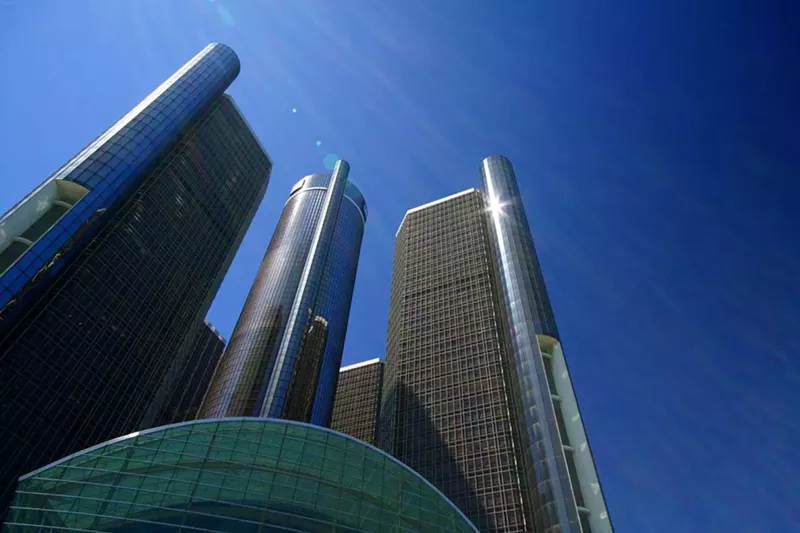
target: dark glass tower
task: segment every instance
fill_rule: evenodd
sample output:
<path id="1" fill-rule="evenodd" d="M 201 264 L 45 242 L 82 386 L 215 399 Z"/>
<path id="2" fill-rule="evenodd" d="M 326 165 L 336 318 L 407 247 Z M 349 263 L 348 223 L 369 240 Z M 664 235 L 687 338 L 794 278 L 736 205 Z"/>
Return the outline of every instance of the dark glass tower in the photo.
<path id="1" fill-rule="evenodd" d="M 384 364 L 380 359 L 374 359 L 340 368 L 331 424 L 331 429 L 345 433 L 373 445 L 377 445 L 377 432 Z"/>
<path id="2" fill-rule="evenodd" d="M 486 158 L 481 169 L 486 193 L 473 189 L 408 211 L 397 236 L 380 433 L 380 445 L 428 478 L 449 497 L 485 532 L 609 533 L 613 531 L 578 407 L 513 170 L 505 157 Z"/>
<path id="3" fill-rule="evenodd" d="M 173 361 L 175 377 L 168 380 L 171 386 L 169 397 L 161 407 L 161 412 L 153 426 L 159 426 L 197 419 L 197 414 L 214 372 L 225 347 L 225 340 L 208 321 L 204 320 L 185 361 Z"/>
<path id="4" fill-rule="evenodd" d="M 0 489 L 7 496 L 16 477 L 80 449 L 153 424 L 170 390 L 167 369 L 188 357 L 205 314 L 266 189 L 272 163 L 231 98 L 223 92 L 239 73 L 239 61 L 232 49 L 212 43 L 1 218 L 0 307 Z"/>
<path id="5" fill-rule="evenodd" d="M 313 403 L 309 421 L 326 427 L 330 421 L 367 211 L 364 198 L 356 186 L 347 181 L 347 164 L 341 161 L 332 174 L 314 174 L 305 177 L 293 187 L 258 273 L 201 409 L 200 417 L 258 416 L 302 418 L 295 413 L 306 413 L 306 409 L 290 405 L 292 399 Z M 313 391 L 313 400 L 296 392 L 303 390 Z M 310 326 L 309 319 L 317 323 Z"/>

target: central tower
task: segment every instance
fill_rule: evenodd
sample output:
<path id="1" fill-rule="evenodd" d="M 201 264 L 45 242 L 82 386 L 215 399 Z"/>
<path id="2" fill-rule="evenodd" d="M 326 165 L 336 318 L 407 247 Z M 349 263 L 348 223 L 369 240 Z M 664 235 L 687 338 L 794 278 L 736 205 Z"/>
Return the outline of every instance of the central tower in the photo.
<path id="1" fill-rule="evenodd" d="M 251 416 L 298 418 L 323 426 L 329 426 L 336 385 L 342 354 L 367 211 L 365 200 L 359 189 L 347 179 L 348 164 L 341 160 L 330 174 L 314 174 L 304 177 L 293 187 L 224 355 L 215 373 L 199 414 L 200 418 Z"/>

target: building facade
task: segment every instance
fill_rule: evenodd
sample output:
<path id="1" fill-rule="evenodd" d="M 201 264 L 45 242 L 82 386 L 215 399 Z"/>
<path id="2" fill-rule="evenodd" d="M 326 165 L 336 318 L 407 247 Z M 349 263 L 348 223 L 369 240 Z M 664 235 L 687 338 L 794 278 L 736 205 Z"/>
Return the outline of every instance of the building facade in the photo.
<path id="1" fill-rule="evenodd" d="M 338 206 L 330 194 L 335 173 L 307 175 L 293 187 L 238 321 L 203 404 L 200 417 L 257 416 L 283 417 L 306 411 L 289 406 L 288 398 L 301 398 L 302 402 L 313 401 L 310 418 L 303 420 L 324 426 L 329 425 L 345 337 L 367 211 L 364 197 L 355 185 L 345 180 L 340 183 Z M 305 361 L 302 372 L 295 371 L 300 351 L 313 357 L 322 349 L 322 359 L 314 364 Z M 313 390 L 313 400 L 288 392 L 304 388 Z M 308 328 L 310 319 L 317 321 L 317 328 Z M 325 209 L 336 206 L 335 211 Z"/>
<path id="2" fill-rule="evenodd" d="M 16 477 L 85 447 L 154 423 L 173 386 L 165 378 L 176 361 L 186 361 L 207 310 L 265 192 L 272 165 L 269 158 L 232 99 L 223 92 L 239 73 L 239 61 L 232 49 L 212 43 L 0 219 L 3 253 L 0 277 L 0 437 L 0 489 L 7 497 Z"/>
<path id="3" fill-rule="evenodd" d="M 197 421 L 172 425 L 122 437 L 75 454 L 33 472 L 22 479 L 3 531 L 7 533 L 52 530 L 108 532 L 196 531 L 217 532 L 312 532 L 335 531 L 343 533 L 478 533 L 474 526 L 453 504 L 419 474 L 383 452 L 351 437 L 317 426 L 281 420 L 248 418 Z"/>
<path id="4" fill-rule="evenodd" d="M 558 331 L 514 171 L 508 158 L 500 156 L 485 158 L 481 166 L 481 176 L 487 203 L 499 281 L 503 297 L 510 352 L 513 356 L 510 366 L 510 382 L 521 446 L 521 464 L 533 490 L 529 491 L 534 527 L 543 533 L 612 533 L 613 529 L 565 360 Z"/>
<path id="5" fill-rule="evenodd" d="M 523 504 L 524 489 L 517 475 L 517 457 L 504 358 L 502 310 L 495 286 L 491 239 L 485 215 L 485 201 L 480 191 L 473 189 L 408 211 L 396 238 L 381 422 L 379 437 L 382 447 L 428 479 L 453 501 L 482 532 L 531 532 Z"/>
<path id="6" fill-rule="evenodd" d="M 379 440 L 381 446 L 430 480 L 463 510 L 483 532 L 593 533 L 613 531 L 567 370 L 547 293 L 511 165 L 505 157 L 486 158 L 482 166 L 485 193 L 474 188 L 409 211 L 401 224 L 396 241 Z"/>
<path id="7" fill-rule="evenodd" d="M 185 361 L 172 361 L 175 368 L 170 370 L 176 375 L 167 379 L 171 386 L 170 396 L 163 404 L 159 415 L 153 427 L 195 420 L 213 374 L 225 348 L 225 340 L 208 320 L 204 320 Z"/>
<path id="8" fill-rule="evenodd" d="M 373 445 L 377 445 L 377 434 L 384 364 L 379 358 L 346 366 L 340 369 L 331 423 L 331 428 L 366 442 Z"/>

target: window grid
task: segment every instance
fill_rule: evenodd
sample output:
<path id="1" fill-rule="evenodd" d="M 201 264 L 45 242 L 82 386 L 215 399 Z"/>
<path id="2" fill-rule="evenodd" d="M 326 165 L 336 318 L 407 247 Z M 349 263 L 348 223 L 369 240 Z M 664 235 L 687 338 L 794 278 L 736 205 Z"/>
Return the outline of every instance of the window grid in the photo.
<path id="1" fill-rule="evenodd" d="M 447 495 L 483 532 L 523 532 L 528 530 L 516 462 L 516 452 L 504 375 L 503 324 L 493 276 L 493 259 L 482 193 L 473 191 L 407 214 L 397 237 L 394 267 L 379 439 L 382 447 L 419 472 Z"/>
<path id="2" fill-rule="evenodd" d="M 154 424 L 160 408 L 177 381 L 174 372 L 182 367 L 194 337 L 264 193 L 271 169 L 270 161 L 229 96 L 223 95 L 184 129 L 182 136 L 147 174 L 119 208 L 100 224 L 97 232 L 52 281 L 19 322 L 0 337 L 0 373 L 4 378 L 0 399 L 0 504 L 6 503 L 16 477 L 87 446 Z"/>
<path id="3" fill-rule="evenodd" d="M 337 385 L 331 424 L 331 428 L 371 444 L 375 446 L 377 439 L 377 422 L 379 411 L 384 362 L 377 361 L 370 364 L 340 371 Z"/>
<path id="4" fill-rule="evenodd" d="M 177 368 L 175 382 L 180 385 L 175 387 L 164 404 L 154 427 L 180 422 L 193 420 L 197 418 L 198 411 L 225 346 L 225 341 L 208 322 L 204 320 L 189 352 L 189 358 Z"/>
<path id="5" fill-rule="evenodd" d="M 21 482 L 5 526 L 9 532 L 24 531 L 33 524 L 110 532 L 125 524 L 136 524 L 140 529 L 169 531 L 201 529 L 208 531 L 257 531 L 264 526 L 288 527 L 303 531 L 382 532 L 475 532 L 474 526 L 452 504 L 411 469 L 362 442 L 320 427 L 268 419 L 230 419 L 180 424 L 116 440 L 88 450 L 32 474 Z"/>

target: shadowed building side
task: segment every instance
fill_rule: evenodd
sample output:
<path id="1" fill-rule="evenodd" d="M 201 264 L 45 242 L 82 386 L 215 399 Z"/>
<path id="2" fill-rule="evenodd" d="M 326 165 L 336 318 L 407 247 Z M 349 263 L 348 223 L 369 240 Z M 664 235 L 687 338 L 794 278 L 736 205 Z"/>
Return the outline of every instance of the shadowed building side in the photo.
<path id="1" fill-rule="evenodd" d="M 208 321 L 204 320 L 185 361 L 173 361 L 176 367 L 176 377 L 171 382 L 170 387 L 171 393 L 168 399 L 161 408 L 161 412 L 153 427 L 197 419 L 197 414 L 214 372 L 224 350 L 225 340 Z"/>
<path id="2" fill-rule="evenodd" d="M 501 295 L 511 358 L 509 366 L 515 424 L 520 436 L 520 461 L 531 489 L 527 492 L 531 499 L 535 530 L 545 533 L 614 533 L 565 360 L 554 316 L 514 171 L 509 160 L 502 156 L 485 158 L 480 168 L 485 191 L 497 272 L 498 291 Z"/>
<path id="3" fill-rule="evenodd" d="M 376 446 L 384 365 L 383 361 L 376 359 L 345 366 L 340 369 L 330 428 L 347 434 Z"/>
<path id="4" fill-rule="evenodd" d="M 239 73 L 239 61 L 232 49 L 220 44 L 211 44 L 193 58 L 135 107 L 94 140 L 0 218 L 0 332 L 14 324 L 13 317 L 22 312 L 35 296 L 102 225 L 94 221 L 99 213 L 107 219 L 175 145 L 188 127 L 202 115 L 222 94 Z M 78 243 L 72 239 L 80 233 Z"/>

